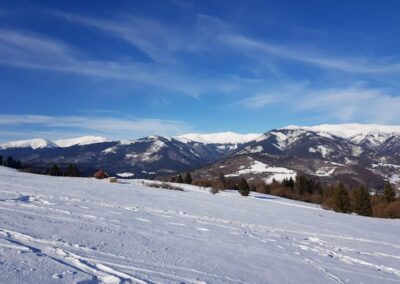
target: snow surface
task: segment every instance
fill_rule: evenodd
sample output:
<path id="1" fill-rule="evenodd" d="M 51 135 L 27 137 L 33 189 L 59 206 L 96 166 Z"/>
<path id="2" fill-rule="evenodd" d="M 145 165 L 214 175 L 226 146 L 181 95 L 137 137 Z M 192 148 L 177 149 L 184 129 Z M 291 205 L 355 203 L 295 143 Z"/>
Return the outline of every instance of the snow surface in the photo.
<path id="1" fill-rule="evenodd" d="M 185 192 L 147 187 L 136 181 L 128 180 L 114 184 L 95 179 L 42 176 L 22 173 L 0 166 L 0 283 L 275 283 L 400 283 L 400 220 L 378 219 L 325 211 L 313 205 L 272 196 L 253 193 L 248 197 L 242 197 L 235 191 L 225 191 L 212 196 L 207 189 L 184 185 Z"/>
<path id="2" fill-rule="evenodd" d="M 52 142 L 51 141 L 39 138 L 35 138 L 37 139 L 24 140 L 12 141 L 4 143 L 0 145 L 0 149 L 17 148 L 30 148 L 34 149 L 51 148 L 57 147 L 57 145 Z"/>
<path id="3" fill-rule="evenodd" d="M 192 133 L 179 136 L 175 137 L 177 139 L 183 142 L 191 141 L 200 142 L 206 144 L 228 144 L 245 143 L 254 140 L 260 136 L 261 134 L 252 133 L 248 134 L 240 134 L 232 132 L 223 132 L 219 133 L 210 133 L 206 134 Z"/>
<path id="4" fill-rule="evenodd" d="M 108 139 L 104 137 L 94 136 L 84 136 L 82 137 L 74 138 L 55 140 L 54 142 L 57 146 L 62 147 L 68 147 L 76 145 L 87 145 L 91 144 L 107 142 L 109 141 Z"/>

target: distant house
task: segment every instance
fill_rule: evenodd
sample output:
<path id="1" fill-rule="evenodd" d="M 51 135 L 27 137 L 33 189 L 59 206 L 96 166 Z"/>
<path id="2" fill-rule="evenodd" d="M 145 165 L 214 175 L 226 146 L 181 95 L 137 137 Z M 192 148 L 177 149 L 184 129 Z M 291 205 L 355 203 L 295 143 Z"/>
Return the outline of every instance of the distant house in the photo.
<path id="1" fill-rule="evenodd" d="M 94 177 L 97 179 L 104 179 L 109 177 L 109 175 L 103 170 L 99 170 L 95 172 L 93 176 Z"/>

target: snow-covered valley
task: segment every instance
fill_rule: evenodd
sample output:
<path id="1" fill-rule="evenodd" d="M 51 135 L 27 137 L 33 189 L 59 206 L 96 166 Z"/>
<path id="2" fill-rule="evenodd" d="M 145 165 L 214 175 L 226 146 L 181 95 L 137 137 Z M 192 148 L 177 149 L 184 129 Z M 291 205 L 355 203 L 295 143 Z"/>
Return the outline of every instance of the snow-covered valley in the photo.
<path id="1" fill-rule="evenodd" d="M 241 197 L 237 192 L 227 191 L 212 195 L 207 189 L 185 185 L 184 192 L 147 187 L 135 180 L 124 180 L 116 184 L 110 184 L 106 181 L 84 178 L 53 177 L 22 173 L 0 166 L 0 283 L 393 283 L 400 282 L 400 221 L 363 217 L 326 211 L 313 205 L 272 196 L 253 193 L 248 197 Z"/>

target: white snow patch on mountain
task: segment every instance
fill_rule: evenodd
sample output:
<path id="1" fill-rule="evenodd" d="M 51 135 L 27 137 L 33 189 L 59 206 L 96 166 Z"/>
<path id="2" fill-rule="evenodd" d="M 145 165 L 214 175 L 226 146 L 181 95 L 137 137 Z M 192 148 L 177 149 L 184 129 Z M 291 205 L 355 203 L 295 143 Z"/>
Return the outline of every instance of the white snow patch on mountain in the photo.
<path id="1" fill-rule="evenodd" d="M 51 141 L 40 138 L 36 138 L 36 139 L 25 140 L 13 141 L 7 142 L 0 145 L 1 150 L 2 149 L 17 148 L 28 148 L 37 149 L 50 148 L 54 148 L 58 146 L 52 142 Z"/>
<path id="2" fill-rule="evenodd" d="M 322 167 L 318 169 L 313 175 L 324 177 L 325 176 L 329 176 L 333 175 L 333 174 L 336 169 L 336 167 Z"/>
<path id="3" fill-rule="evenodd" d="M 256 160 L 254 160 L 250 165 L 249 167 L 242 166 L 240 167 L 241 169 L 234 173 L 226 175 L 226 177 L 231 177 L 238 176 L 246 174 L 270 174 L 266 180 L 266 182 L 272 182 L 274 178 L 277 181 L 281 181 L 285 179 L 289 179 L 290 177 L 295 178 L 296 176 L 296 172 L 292 170 L 282 167 L 273 167 Z"/>
<path id="4" fill-rule="evenodd" d="M 319 145 L 315 147 L 311 147 L 309 148 L 309 152 L 314 153 L 321 153 L 322 157 L 324 157 L 324 158 L 328 155 L 333 152 L 333 150 L 327 147 L 322 145 Z"/>
<path id="5" fill-rule="evenodd" d="M 290 178 L 294 179 L 296 178 L 296 174 L 293 170 L 291 173 L 284 173 L 286 172 L 280 173 L 274 173 L 267 178 L 265 180 L 266 183 L 271 183 L 275 180 L 276 181 L 281 182 L 286 179 L 290 179 Z"/>
<path id="6" fill-rule="evenodd" d="M 205 134 L 193 133 L 182 135 L 175 137 L 177 139 L 183 142 L 191 141 L 200 142 L 206 144 L 230 144 L 245 143 L 257 139 L 261 134 L 252 133 L 248 134 L 240 134 L 232 132 L 222 132 L 220 133 L 211 133 Z"/>
<path id="7" fill-rule="evenodd" d="M 387 167 L 391 168 L 400 169 L 400 165 L 391 164 L 387 163 L 380 163 L 376 164 L 372 164 L 372 168 L 381 167 Z"/>
<path id="8" fill-rule="evenodd" d="M 349 138 L 350 141 L 356 144 L 366 143 L 370 146 L 375 146 L 375 147 L 381 144 L 389 138 L 392 134 L 390 133 L 375 132 L 371 132 L 369 133 L 360 133 L 356 135 Z"/>
<path id="9" fill-rule="evenodd" d="M 54 142 L 57 146 L 62 147 L 68 147 L 76 145 L 87 145 L 91 144 L 107 142 L 109 141 L 108 139 L 104 137 L 94 136 L 84 136 L 82 137 L 74 138 L 55 140 Z"/>
<path id="10" fill-rule="evenodd" d="M 134 176 L 134 173 L 126 172 L 122 173 L 115 174 L 117 175 L 117 176 L 125 178 L 129 178 Z"/>
<path id="11" fill-rule="evenodd" d="M 115 154 L 117 149 L 119 148 L 117 146 L 113 146 L 113 147 L 108 148 L 102 151 L 102 153 L 107 154 Z"/>
<path id="12" fill-rule="evenodd" d="M 248 146 L 244 148 L 244 149 L 239 152 L 241 153 L 248 153 L 246 154 L 253 153 L 259 153 L 263 151 L 264 150 L 262 146 L 259 145 L 255 147 Z"/>
<path id="13" fill-rule="evenodd" d="M 120 140 L 119 143 L 121 145 L 131 145 L 139 142 L 136 140 Z"/>

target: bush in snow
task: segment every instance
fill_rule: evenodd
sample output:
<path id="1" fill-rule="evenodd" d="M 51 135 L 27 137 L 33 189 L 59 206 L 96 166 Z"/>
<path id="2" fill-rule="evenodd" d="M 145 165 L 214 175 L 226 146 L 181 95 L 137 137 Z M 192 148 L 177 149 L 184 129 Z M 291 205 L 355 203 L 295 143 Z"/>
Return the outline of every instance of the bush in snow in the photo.
<path id="1" fill-rule="evenodd" d="M 219 189 L 215 187 L 211 187 L 210 189 L 210 193 L 215 194 L 219 192 Z"/>
<path id="2" fill-rule="evenodd" d="M 250 188 L 248 182 L 247 183 L 246 179 L 242 178 L 241 179 L 237 186 L 238 188 L 239 193 L 243 196 L 248 196 L 250 192 Z"/>
<path id="3" fill-rule="evenodd" d="M 179 174 L 176 180 L 177 183 L 183 183 L 184 182 L 182 176 L 180 175 Z"/>
<path id="4" fill-rule="evenodd" d="M 185 176 L 183 180 L 184 183 L 188 184 L 192 184 L 192 178 L 189 172 L 188 171 L 185 175 Z"/>
<path id="5" fill-rule="evenodd" d="M 169 183 L 164 182 L 160 183 L 154 182 L 151 183 L 143 182 L 143 186 L 144 185 L 148 187 L 158 188 L 171 190 L 184 191 L 181 187 L 175 186 Z"/>

